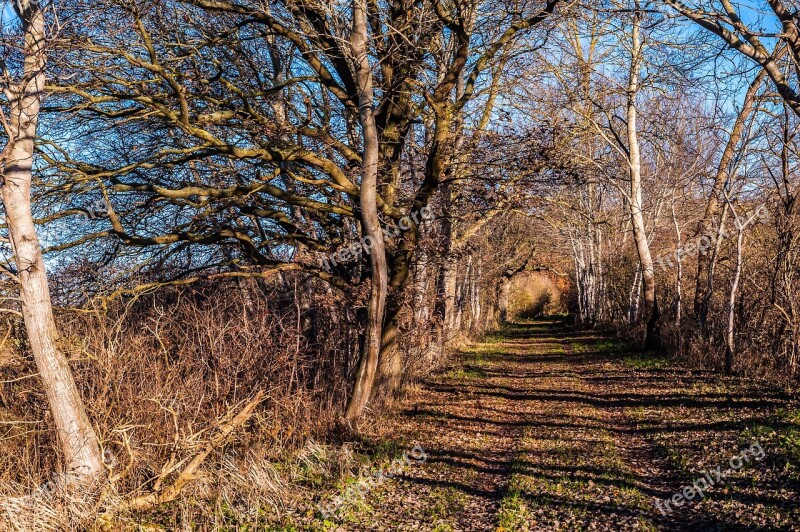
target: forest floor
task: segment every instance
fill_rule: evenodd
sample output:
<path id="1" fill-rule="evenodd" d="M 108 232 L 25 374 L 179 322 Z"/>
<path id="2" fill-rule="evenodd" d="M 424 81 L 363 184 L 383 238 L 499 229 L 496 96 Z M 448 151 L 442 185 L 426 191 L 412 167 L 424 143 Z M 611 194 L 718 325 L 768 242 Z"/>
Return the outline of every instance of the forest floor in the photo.
<path id="1" fill-rule="evenodd" d="M 514 325 L 465 351 L 450 368 L 418 386 L 392 417 L 374 428 L 368 438 L 375 442 L 393 441 L 397 453 L 419 444 L 427 460 L 409 460 L 402 473 L 347 492 L 343 484 L 334 514 L 324 521 L 319 516 L 302 524 L 302 528 L 341 530 L 525 531 L 540 530 L 800 530 L 800 407 L 795 394 L 750 380 L 721 377 L 713 372 L 679 369 L 667 360 L 626 350 L 619 342 L 600 334 L 574 331 L 557 320 Z"/>

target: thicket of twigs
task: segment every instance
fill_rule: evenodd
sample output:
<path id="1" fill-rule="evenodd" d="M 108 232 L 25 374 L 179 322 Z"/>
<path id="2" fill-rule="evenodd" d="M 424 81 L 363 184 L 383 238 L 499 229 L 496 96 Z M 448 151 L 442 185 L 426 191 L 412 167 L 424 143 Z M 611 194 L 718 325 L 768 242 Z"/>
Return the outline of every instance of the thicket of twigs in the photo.
<path id="1" fill-rule="evenodd" d="M 360 353 L 359 338 L 363 338 L 364 295 L 332 291 L 315 279 L 292 273 L 268 280 L 218 281 L 183 287 L 165 287 L 110 301 L 97 301 L 57 312 L 61 346 L 68 356 L 102 446 L 111 481 L 91 494 L 106 491 L 106 500 L 127 499 L 157 490 L 175 480 L 186 463 L 208 443 L 216 430 L 259 390 L 265 399 L 235 438 L 214 449 L 203 465 L 202 473 L 178 496 L 174 519 L 182 521 L 196 519 L 210 526 L 265 523 L 280 518 L 299 493 L 320 482 L 330 483 L 358 466 L 347 446 L 325 444 L 336 432 Z M 64 466 L 59 460 L 57 436 L 50 427 L 48 409 L 20 322 L 7 319 L 2 361 L 3 381 L 0 398 L 3 417 L 0 467 L 4 498 L 0 519 L 4 527 L 58 531 L 68 523 L 77 530 L 94 522 L 101 509 L 93 499 L 48 489 Z M 407 357 L 406 386 L 446 363 L 432 335 L 434 328 L 430 318 L 408 316 L 403 320 L 401 346 Z M 483 325 L 472 324 L 463 334 L 483 334 Z M 465 321 L 474 321 L 468 307 L 461 307 Z M 373 409 L 391 398 L 377 396 Z"/>

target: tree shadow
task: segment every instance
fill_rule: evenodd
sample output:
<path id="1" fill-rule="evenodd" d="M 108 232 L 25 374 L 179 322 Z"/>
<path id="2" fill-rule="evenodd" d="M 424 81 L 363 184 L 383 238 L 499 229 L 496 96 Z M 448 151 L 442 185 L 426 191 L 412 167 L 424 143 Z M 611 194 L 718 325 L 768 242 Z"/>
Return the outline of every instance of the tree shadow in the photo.
<path id="1" fill-rule="evenodd" d="M 452 478 L 407 478 L 408 482 L 448 488 L 492 500 L 498 505 L 507 492 L 507 486 L 484 489 L 475 482 L 457 480 L 468 473 L 494 475 L 515 474 L 530 477 L 549 485 L 569 481 L 581 486 L 590 482 L 606 490 L 636 490 L 648 498 L 667 499 L 695 479 L 670 463 L 670 449 L 659 441 L 677 435 L 700 446 L 711 433 L 737 435 L 763 420 L 771 412 L 798 404 L 787 391 L 739 379 L 723 379 L 713 372 L 672 367 L 627 367 L 624 358 L 634 350 L 607 348 L 611 334 L 572 330 L 562 318 L 510 325 L 481 352 L 461 352 L 462 368 L 477 376 L 459 380 L 442 372 L 424 381 L 427 399 L 401 412 L 403 417 L 434 430 L 447 428 L 458 434 L 504 436 L 533 430 L 537 441 L 562 441 L 567 435 L 582 435 L 586 443 L 593 444 L 593 434 L 606 433 L 623 440 L 633 436 L 647 442 L 647 456 L 667 465 L 656 481 L 635 469 L 633 473 L 585 464 L 547 463 L 542 455 L 528 450 L 512 458 L 502 453 L 477 453 L 446 445 L 430 452 L 429 463 L 454 473 Z M 587 511 L 597 514 L 643 517 L 662 530 L 754 530 L 699 506 L 663 516 L 654 506 L 644 508 L 546 493 L 522 493 L 530 501 L 565 513 Z M 774 494 L 783 489 L 798 490 L 797 484 L 754 478 L 731 478 L 728 486 L 734 493 L 708 492 L 709 501 L 735 501 L 747 507 L 762 505 L 797 512 L 800 501 L 789 503 Z M 748 491 L 749 483 L 760 482 L 758 494 Z M 627 417 L 631 410 L 645 412 L 640 419 Z M 538 413 L 527 413 L 523 405 L 537 405 Z M 790 423 L 772 423 L 774 429 L 789 428 Z M 682 417 L 665 415 L 679 407 Z M 718 419 L 732 412 L 738 414 L 735 419 Z M 530 353 L 532 344 L 544 352 Z M 580 414 L 588 409 L 597 415 Z M 563 352 L 557 352 L 556 345 L 563 345 Z"/>

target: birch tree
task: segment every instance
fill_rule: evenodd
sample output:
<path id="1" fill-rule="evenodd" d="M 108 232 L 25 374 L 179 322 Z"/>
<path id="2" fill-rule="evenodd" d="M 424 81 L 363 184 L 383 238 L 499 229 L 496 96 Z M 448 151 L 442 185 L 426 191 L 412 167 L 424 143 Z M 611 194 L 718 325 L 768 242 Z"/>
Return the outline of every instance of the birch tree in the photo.
<path id="1" fill-rule="evenodd" d="M 646 348 L 656 348 L 659 344 L 659 326 L 660 316 L 656 293 L 654 265 L 646 230 L 643 211 L 642 172 L 642 165 L 637 123 L 636 99 L 639 92 L 641 71 L 643 59 L 643 44 L 641 34 L 643 12 L 638 0 L 634 5 L 631 35 L 631 54 L 630 73 L 626 97 L 628 156 L 630 179 L 630 194 L 628 200 L 635 244 L 639 259 L 644 289 L 644 296 L 647 325 Z"/>
<path id="2" fill-rule="evenodd" d="M 30 0 L 21 0 L 13 5 L 20 24 L 22 40 L 21 72 L 13 79 L 9 68 L 4 65 L 2 82 L 5 98 L 2 122 L 7 138 L 2 154 L 2 200 L 15 263 L 23 317 L 28 339 L 50 408 L 67 470 L 67 479 L 72 483 L 91 482 L 103 473 L 103 465 L 97 438 L 65 356 L 58 346 L 58 331 L 54 319 L 45 264 L 32 213 L 31 194 L 35 142 L 45 83 L 46 48 L 47 44 L 45 14 L 41 5 Z"/>

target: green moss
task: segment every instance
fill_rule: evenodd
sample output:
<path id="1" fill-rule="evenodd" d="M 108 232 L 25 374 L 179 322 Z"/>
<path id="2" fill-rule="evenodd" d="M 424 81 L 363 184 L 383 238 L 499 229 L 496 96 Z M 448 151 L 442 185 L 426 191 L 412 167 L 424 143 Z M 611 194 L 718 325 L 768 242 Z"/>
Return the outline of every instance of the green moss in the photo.
<path id="1" fill-rule="evenodd" d="M 462 381 L 476 379 L 482 379 L 486 377 L 486 372 L 482 368 L 471 366 L 467 366 L 463 367 L 455 368 L 446 373 L 446 377 L 452 379 Z"/>

